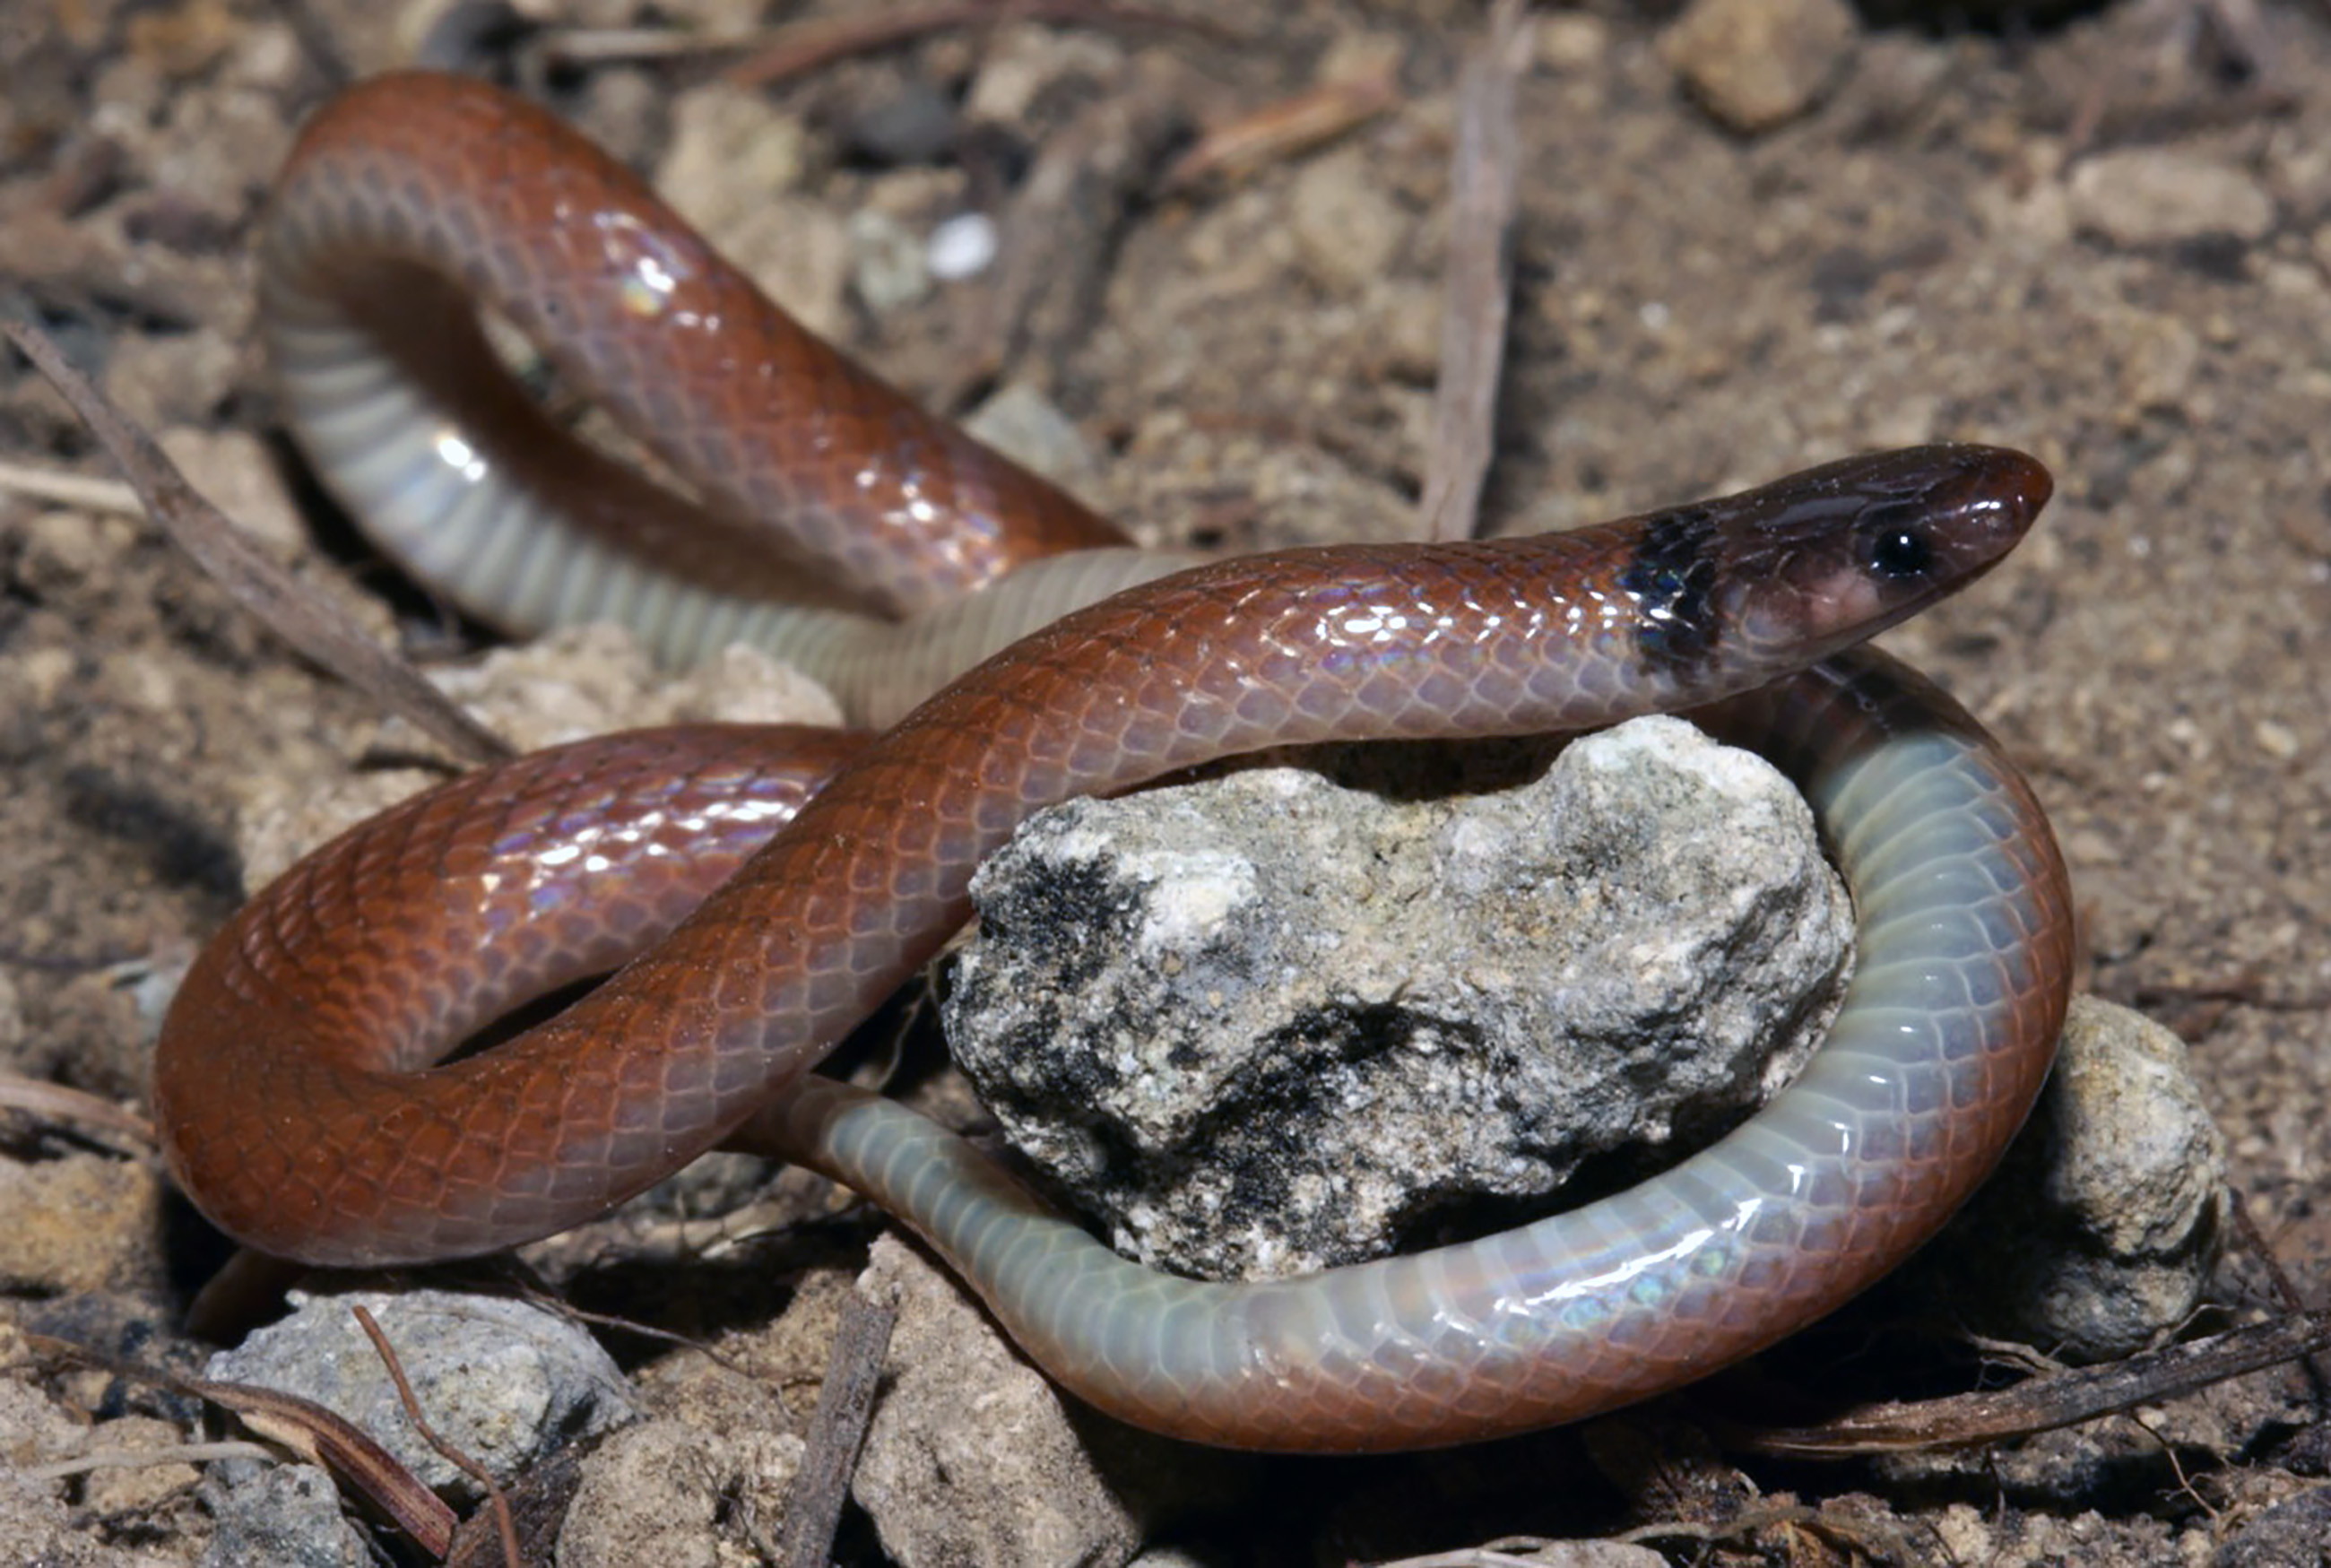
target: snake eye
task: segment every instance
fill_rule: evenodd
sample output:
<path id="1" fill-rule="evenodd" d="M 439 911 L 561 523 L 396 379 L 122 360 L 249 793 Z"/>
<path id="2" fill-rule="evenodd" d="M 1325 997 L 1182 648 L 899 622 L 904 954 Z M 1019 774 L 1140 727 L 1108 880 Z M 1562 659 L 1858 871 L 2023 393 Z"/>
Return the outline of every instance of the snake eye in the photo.
<path id="1" fill-rule="evenodd" d="M 1925 576 L 1934 565 L 1934 547 L 1923 530 L 1899 526 L 1882 529 L 1870 536 L 1868 546 L 1869 564 L 1878 574 L 1895 580 Z"/>

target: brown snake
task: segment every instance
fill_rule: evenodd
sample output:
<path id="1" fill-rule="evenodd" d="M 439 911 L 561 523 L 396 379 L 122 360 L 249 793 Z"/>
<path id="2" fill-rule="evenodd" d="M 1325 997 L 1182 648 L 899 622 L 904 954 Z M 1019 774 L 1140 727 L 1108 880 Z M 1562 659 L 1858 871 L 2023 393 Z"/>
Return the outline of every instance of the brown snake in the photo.
<path id="1" fill-rule="evenodd" d="M 430 791 L 310 856 L 244 908 L 203 955 L 172 1008 L 157 1062 L 156 1101 L 172 1170 L 221 1227 L 262 1251 L 332 1265 L 413 1261 L 498 1250 L 589 1219 L 723 1141 L 785 1151 L 862 1190 L 929 1238 L 1035 1360 L 1081 1398 L 1155 1430 L 1237 1447 L 1374 1449 L 1459 1441 L 1584 1416 L 1699 1376 L 1829 1312 L 1929 1237 L 1995 1163 L 2047 1073 L 2072 973 L 2071 917 L 2063 867 L 2031 790 L 1970 718 L 1915 673 L 1851 645 L 1983 573 L 2020 539 L 2051 489 L 2036 461 L 2000 449 L 1938 446 L 1843 461 L 1743 495 L 1537 539 L 1298 550 L 1186 569 L 1061 615 L 1059 553 L 1118 544 L 1107 525 L 924 415 L 774 311 L 622 171 L 537 111 L 477 83 L 409 76 L 363 85 L 318 117 L 283 179 L 265 245 L 271 328 L 297 423 L 328 480 L 361 512 L 442 476 L 528 508 L 587 553 L 643 517 L 664 575 L 611 594 L 667 613 L 777 585 L 739 520 L 786 508 L 813 519 L 804 555 L 852 573 L 855 603 L 911 613 L 961 594 L 1003 604 L 943 636 L 945 669 L 1040 623 L 871 741 L 709 727 L 611 736 L 522 758 Z M 1675 708 L 1776 761 L 1812 800 L 1858 904 L 1860 963 L 1832 1033 L 1801 1079 L 1725 1140 L 1641 1186 L 1512 1232 L 1299 1280 L 1233 1287 L 1147 1274 L 1035 1204 L 968 1147 L 898 1107 L 807 1076 L 814 1062 L 964 923 L 971 870 L 1036 809 L 1264 745 L 1334 738 L 1491 735 L 1577 727 Z M 698 508 L 572 447 L 536 452 L 542 421 L 486 364 L 463 295 L 510 315 L 701 492 Z M 467 1031 L 520 999 L 622 965 L 577 1005 L 485 1054 L 431 1068 Z M 520 589 L 563 614 L 606 608 L 583 586 L 525 587 L 557 552 L 519 544 Z M 831 603 L 789 613 L 840 623 Z"/>

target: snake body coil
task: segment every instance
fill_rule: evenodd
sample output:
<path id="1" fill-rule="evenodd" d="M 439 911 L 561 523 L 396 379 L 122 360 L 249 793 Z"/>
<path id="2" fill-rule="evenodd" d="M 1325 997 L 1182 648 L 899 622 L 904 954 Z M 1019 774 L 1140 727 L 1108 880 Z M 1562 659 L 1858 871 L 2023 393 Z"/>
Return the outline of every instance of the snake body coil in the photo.
<path id="1" fill-rule="evenodd" d="M 974 546 L 937 573 L 889 562 L 855 580 L 855 600 L 924 616 L 947 594 L 977 590 L 917 679 L 935 679 L 1038 624 L 870 741 L 789 731 L 664 730 L 586 742 L 453 781 L 319 850 L 245 908 L 205 952 L 173 1005 L 157 1061 L 156 1102 L 172 1168 L 205 1213 L 262 1251 L 331 1265 L 414 1261 L 498 1249 L 589 1219 L 723 1141 L 781 1150 L 859 1187 L 927 1235 L 1048 1372 L 1094 1405 L 1161 1431 L 1244 1448 L 1362 1449 L 1450 1443 L 1584 1416 L 1699 1376 L 1832 1310 L 1932 1233 L 1996 1161 L 2045 1078 L 2070 980 L 2071 923 L 2063 867 L 2031 792 L 1971 719 L 1914 673 L 1851 645 L 1984 572 L 2021 537 L 2050 491 L 2038 463 L 2000 449 L 1939 446 L 1846 461 L 1746 494 L 1555 537 L 1479 544 L 1308 549 L 1186 568 L 1125 561 L 1106 525 L 920 415 L 790 323 L 722 350 L 706 322 L 770 311 L 691 236 L 665 234 L 652 198 L 541 115 L 480 85 L 411 77 L 358 90 L 319 119 L 286 176 L 267 240 L 268 297 L 290 406 L 328 480 L 359 509 L 452 472 L 461 494 L 521 477 L 483 512 L 515 505 L 594 548 L 614 520 L 554 482 L 566 460 L 505 454 L 544 435 L 511 393 L 449 386 L 444 345 L 476 348 L 451 289 L 474 290 L 541 334 L 576 324 L 585 347 L 553 349 L 710 502 L 716 536 L 774 499 L 840 517 L 843 540 L 798 549 L 852 566 L 871 536 L 929 547 L 960 508 Z M 804 1077 L 813 1064 L 962 925 L 972 870 L 1035 810 L 1268 744 L 1571 729 L 1677 708 L 1774 759 L 1808 793 L 1858 902 L 1860 965 L 1832 1035 L 1801 1079 L 1725 1141 L 1636 1189 L 1498 1237 L 1280 1284 L 1210 1285 L 1147 1275 L 1032 1203 L 975 1152 L 899 1108 Z M 431 1067 L 466 1031 L 528 996 L 623 964 L 577 1005 L 478 1058 Z M 681 585 L 724 575 L 682 551 L 666 579 L 585 571 L 686 643 Z M 637 501 L 660 530 L 682 505 L 597 460 L 585 489 Z M 425 332 L 397 331 L 386 284 L 415 286 Z M 503 233 L 531 208 L 566 213 L 557 235 Z M 755 423 L 790 407 L 812 431 L 769 437 Z M 771 439 L 815 459 L 800 480 L 767 453 Z M 833 384 L 771 388 L 775 363 Z M 852 534 L 851 493 L 874 495 L 874 517 Z M 643 256 L 671 286 L 639 296 Z M 577 587 L 566 611 L 610 607 Z M 842 624 L 831 603 L 791 613 Z"/>

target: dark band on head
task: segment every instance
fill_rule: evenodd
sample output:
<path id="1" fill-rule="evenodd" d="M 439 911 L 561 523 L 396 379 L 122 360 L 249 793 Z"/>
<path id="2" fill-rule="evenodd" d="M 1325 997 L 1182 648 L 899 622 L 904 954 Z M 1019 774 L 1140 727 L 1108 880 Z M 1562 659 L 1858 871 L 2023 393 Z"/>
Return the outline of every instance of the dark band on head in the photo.
<path id="1" fill-rule="evenodd" d="M 1721 636 L 1713 604 L 1718 565 L 1712 545 L 1717 529 L 1714 513 L 1704 507 L 1686 507 L 1650 518 L 1632 561 L 1617 578 L 1620 588 L 1634 598 L 1643 619 L 1637 643 L 1647 658 L 1670 666 L 1699 660 L 1713 650 Z"/>

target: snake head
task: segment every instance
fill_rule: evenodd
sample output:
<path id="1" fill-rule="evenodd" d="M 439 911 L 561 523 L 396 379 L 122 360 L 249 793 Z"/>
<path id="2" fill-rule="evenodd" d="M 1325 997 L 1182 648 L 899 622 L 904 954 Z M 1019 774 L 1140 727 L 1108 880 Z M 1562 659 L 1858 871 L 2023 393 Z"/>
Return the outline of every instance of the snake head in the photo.
<path id="1" fill-rule="evenodd" d="M 1854 457 L 1800 473 L 1756 489 L 1648 518 L 1638 556 L 1622 584 L 1636 594 L 1655 629 L 1646 651 L 1676 662 L 1689 662 L 1719 634 L 1751 660 L 1770 649 L 1776 663 L 1800 663 L 1871 636 L 1982 575 L 2020 541 L 2052 493 L 2053 479 L 2037 460 L 2012 450 L 1973 445 L 1934 445 Z"/>

